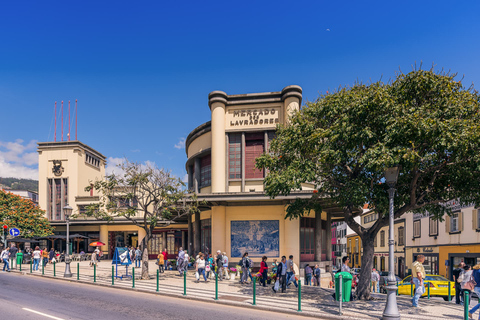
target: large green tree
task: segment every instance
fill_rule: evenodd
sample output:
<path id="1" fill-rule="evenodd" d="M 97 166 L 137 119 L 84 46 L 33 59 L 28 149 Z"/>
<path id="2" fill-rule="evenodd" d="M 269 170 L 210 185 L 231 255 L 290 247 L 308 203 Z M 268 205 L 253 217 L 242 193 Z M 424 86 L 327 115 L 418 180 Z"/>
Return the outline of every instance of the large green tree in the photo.
<path id="1" fill-rule="evenodd" d="M 329 198 L 343 208 L 343 219 L 361 237 L 363 245 L 362 267 L 358 292 L 360 298 L 370 299 L 370 275 L 373 263 L 374 239 L 380 229 L 388 224 L 388 187 L 384 182 L 385 169 L 395 164 L 401 165 L 396 191 L 394 214 L 396 219 L 407 212 L 427 212 L 437 219 L 450 214 L 450 209 L 443 205 L 446 201 L 457 199 L 463 204 L 480 204 L 480 129 L 479 96 L 473 87 L 465 88 L 460 81 L 455 81 L 455 75 L 432 70 L 415 70 L 407 74 L 398 73 L 395 79 L 387 84 L 379 82 L 367 85 L 359 83 L 347 88 L 341 88 L 330 94 L 322 95 L 293 116 L 289 124 L 278 128 L 277 137 L 272 143 L 270 154 L 265 154 L 257 160 L 257 166 L 270 170 L 265 180 L 265 191 L 272 197 L 289 194 L 291 190 L 300 189 L 302 181 L 314 182 L 318 191 L 310 199 L 294 201 L 287 209 L 287 217 L 294 218 L 302 216 L 306 210 L 320 210 L 319 198 Z M 368 204 L 369 208 L 379 213 L 379 219 L 369 228 L 363 227 L 353 219 L 364 204 Z"/>
<path id="2" fill-rule="evenodd" d="M 152 237 L 153 231 L 156 227 L 166 226 L 179 219 L 195 213 L 198 209 L 199 204 L 194 194 L 187 194 L 182 181 L 171 174 L 171 172 L 148 163 L 143 164 L 126 160 L 118 165 L 120 174 L 113 173 L 101 180 L 94 181 L 84 189 L 89 192 L 92 188 L 100 193 L 100 202 L 87 206 L 86 216 L 91 216 L 101 220 L 112 221 L 116 218 L 125 218 L 145 231 L 146 236 L 142 240 L 139 247 L 142 251 L 142 279 L 149 279 L 148 250 L 148 244 Z"/>
<path id="3" fill-rule="evenodd" d="M 20 237 L 26 238 L 47 236 L 53 234 L 53 228 L 49 223 L 45 216 L 45 212 L 35 205 L 32 201 L 6 191 L 0 189 L 0 221 L 5 224 L 10 228 L 18 228 L 20 232 Z"/>

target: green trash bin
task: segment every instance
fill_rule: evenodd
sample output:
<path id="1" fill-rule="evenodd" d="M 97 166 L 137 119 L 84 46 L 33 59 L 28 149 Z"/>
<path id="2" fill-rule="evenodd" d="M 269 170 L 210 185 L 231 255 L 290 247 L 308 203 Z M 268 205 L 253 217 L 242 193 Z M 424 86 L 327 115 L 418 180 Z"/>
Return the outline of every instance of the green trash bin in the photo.
<path id="1" fill-rule="evenodd" d="M 342 301 L 345 302 L 350 301 L 350 300 L 352 285 L 353 276 L 348 272 L 337 272 L 335 275 L 335 295 L 336 301 L 340 301 L 340 275 L 342 275 L 342 293 L 343 297 Z"/>

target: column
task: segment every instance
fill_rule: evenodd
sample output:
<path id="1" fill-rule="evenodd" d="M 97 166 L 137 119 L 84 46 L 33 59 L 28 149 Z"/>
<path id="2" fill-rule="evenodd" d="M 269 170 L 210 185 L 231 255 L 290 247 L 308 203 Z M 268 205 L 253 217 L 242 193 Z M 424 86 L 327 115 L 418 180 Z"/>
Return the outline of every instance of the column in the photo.
<path id="1" fill-rule="evenodd" d="M 225 183 L 225 175 L 226 165 L 225 156 L 226 152 L 225 143 L 225 109 L 227 101 L 227 97 L 226 93 L 219 91 L 215 91 L 209 94 L 209 104 L 212 116 L 211 121 L 212 142 L 211 153 L 211 165 L 212 169 L 211 174 L 211 185 L 212 193 L 220 193 L 225 192 L 226 188 Z"/>
<path id="2" fill-rule="evenodd" d="M 286 124 L 289 118 L 294 112 L 299 110 L 301 105 L 302 97 L 302 87 L 295 85 L 285 87 L 282 91 L 282 99 L 284 102 L 284 107 L 283 120 Z M 282 122 L 282 119 L 279 120 Z"/>
<path id="3" fill-rule="evenodd" d="M 190 165 L 187 167 L 188 181 L 188 190 L 194 190 L 194 186 L 193 181 L 194 181 L 193 172 L 193 167 L 194 166 Z"/>
<path id="4" fill-rule="evenodd" d="M 105 223 L 104 225 L 100 225 L 99 238 L 100 242 L 102 242 L 106 244 L 103 246 L 101 246 L 100 250 L 105 253 L 109 254 L 108 250 L 109 246 L 108 227 Z M 110 259 L 113 257 L 109 257 Z"/>
<path id="5" fill-rule="evenodd" d="M 160 250 L 163 250 L 167 248 L 167 232 L 165 231 L 166 232 L 162 232 L 163 242 L 163 248 Z M 167 259 L 167 257 L 164 258 Z"/>
<path id="6" fill-rule="evenodd" d="M 193 182 L 194 188 L 195 193 L 199 193 L 200 189 L 200 179 L 201 165 L 200 161 L 201 161 L 199 157 L 196 157 L 194 161 L 194 178 Z"/>
<path id="7" fill-rule="evenodd" d="M 212 245 L 211 252 L 214 253 L 218 250 L 221 250 L 222 252 L 226 251 L 226 206 L 212 206 L 212 215 L 211 219 L 212 225 Z"/>
<path id="8" fill-rule="evenodd" d="M 195 223 L 194 243 L 194 247 L 195 255 L 199 253 L 200 252 L 201 242 L 201 229 L 200 214 L 201 213 L 197 212 L 195 214 L 195 219 L 194 223 Z"/>
<path id="9" fill-rule="evenodd" d="M 327 212 L 327 220 L 326 233 L 327 243 L 330 245 L 327 245 L 326 252 L 327 256 L 326 259 L 327 261 L 331 261 L 332 259 L 332 245 L 331 247 L 332 232 L 331 223 L 332 225 L 331 217 L 331 213 L 329 212 Z"/>
<path id="10" fill-rule="evenodd" d="M 285 228 L 284 235 L 280 234 L 280 236 L 285 238 L 284 245 L 285 243 L 285 248 L 280 248 L 281 254 L 286 256 L 288 260 L 288 255 L 293 255 L 294 261 L 300 269 L 300 219 L 285 219 L 284 222 Z"/>
<path id="11" fill-rule="evenodd" d="M 245 138 L 245 132 L 242 132 L 241 141 L 241 192 L 245 192 L 245 145 L 246 147 Z"/>
<path id="12" fill-rule="evenodd" d="M 182 247 L 183 249 L 187 249 L 186 245 L 186 241 L 185 237 L 186 239 L 185 231 L 183 230 L 181 231 L 182 235 Z"/>
<path id="13" fill-rule="evenodd" d="M 194 253 L 193 246 L 193 230 L 192 219 L 192 215 L 190 214 L 188 214 L 188 233 L 187 238 L 188 246 L 188 253 L 194 257 L 196 256 L 192 254 Z"/>
<path id="14" fill-rule="evenodd" d="M 321 216 L 322 212 L 320 211 L 316 211 L 315 214 L 315 238 L 314 236 L 315 242 L 315 253 L 314 260 L 318 262 L 323 261 L 321 260 L 322 248 L 322 221 Z"/>

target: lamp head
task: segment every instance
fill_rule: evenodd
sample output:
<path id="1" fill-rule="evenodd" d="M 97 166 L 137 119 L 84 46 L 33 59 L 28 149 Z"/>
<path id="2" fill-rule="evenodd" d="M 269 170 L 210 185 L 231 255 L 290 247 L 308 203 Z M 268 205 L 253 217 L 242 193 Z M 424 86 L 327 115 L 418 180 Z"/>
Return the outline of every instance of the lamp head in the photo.
<path id="1" fill-rule="evenodd" d="M 73 208 L 67 204 L 65 207 L 63 207 L 65 217 L 67 218 L 65 219 L 69 219 L 73 211 Z"/>
<path id="2" fill-rule="evenodd" d="M 398 179 L 399 171 L 400 171 L 400 167 L 399 165 L 395 165 L 391 167 L 386 169 L 385 172 L 385 179 L 388 186 L 392 188 L 394 187 Z"/>

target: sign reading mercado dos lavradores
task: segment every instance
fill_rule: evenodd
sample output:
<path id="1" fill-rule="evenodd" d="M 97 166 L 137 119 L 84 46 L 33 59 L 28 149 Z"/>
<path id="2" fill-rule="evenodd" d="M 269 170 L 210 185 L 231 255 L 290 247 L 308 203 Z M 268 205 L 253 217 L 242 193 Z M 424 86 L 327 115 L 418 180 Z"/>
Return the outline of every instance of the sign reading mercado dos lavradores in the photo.
<path id="1" fill-rule="evenodd" d="M 277 106 L 267 106 L 263 107 L 234 109 L 228 110 L 226 114 L 226 125 L 227 129 L 244 129 L 249 128 L 268 127 L 275 128 L 277 124 L 281 122 L 281 107 Z"/>

